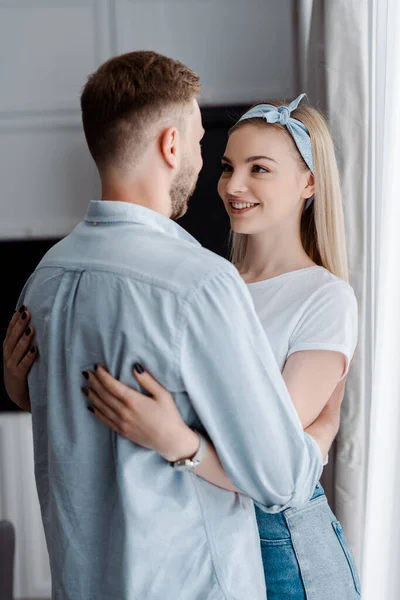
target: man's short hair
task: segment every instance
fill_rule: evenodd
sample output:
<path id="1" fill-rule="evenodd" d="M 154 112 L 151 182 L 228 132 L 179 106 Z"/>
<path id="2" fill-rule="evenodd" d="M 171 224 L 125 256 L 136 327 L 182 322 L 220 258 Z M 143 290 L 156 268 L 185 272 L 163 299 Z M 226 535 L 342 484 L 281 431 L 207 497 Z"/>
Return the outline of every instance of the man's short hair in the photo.
<path id="1" fill-rule="evenodd" d="M 182 125 L 187 112 L 184 107 L 190 107 L 191 102 L 201 90 L 199 76 L 180 62 L 151 51 L 135 51 L 111 58 L 103 64 L 88 78 L 81 95 L 81 104 L 83 127 L 89 149 L 99 170 L 110 164 L 121 166 L 133 166 L 143 153 L 155 132 L 155 126 L 164 118 L 174 116 L 175 122 L 168 125 Z"/>

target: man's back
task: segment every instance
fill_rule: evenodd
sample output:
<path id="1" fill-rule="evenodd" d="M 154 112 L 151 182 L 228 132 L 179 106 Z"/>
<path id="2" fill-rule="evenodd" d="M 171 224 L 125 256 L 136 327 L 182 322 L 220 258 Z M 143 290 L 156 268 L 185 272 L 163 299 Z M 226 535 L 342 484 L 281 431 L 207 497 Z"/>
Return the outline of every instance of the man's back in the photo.
<path id="1" fill-rule="evenodd" d="M 176 472 L 156 453 L 140 447 L 117 435 L 89 413 L 81 387 L 86 383 L 80 371 L 101 363 L 115 376 L 132 386 L 137 385 L 130 370 L 135 362 L 141 363 L 172 393 L 186 422 L 193 426 L 200 426 L 200 421 L 187 396 L 179 371 L 182 312 L 199 284 L 215 271 L 231 271 L 231 265 L 200 247 L 173 222 L 145 208 L 113 202 L 91 202 L 88 219 L 48 253 L 28 282 L 20 300 L 30 307 L 36 332 L 40 358 L 32 369 L 29 382 L 32 406 L 36 477 L 51 565 L 54 597 L 58 600 L 220 600 L 228 598 L 261 600 L 265 594 L 252 501 L 215 487 L 189 473 Z"/>

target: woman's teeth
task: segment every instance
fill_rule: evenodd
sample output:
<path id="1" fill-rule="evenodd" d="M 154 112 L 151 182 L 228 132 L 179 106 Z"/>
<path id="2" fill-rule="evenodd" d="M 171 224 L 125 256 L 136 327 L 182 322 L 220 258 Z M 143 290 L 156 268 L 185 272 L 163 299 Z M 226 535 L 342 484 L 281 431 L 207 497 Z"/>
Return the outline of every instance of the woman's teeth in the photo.
<path id="1" fill-rule="evenodd" d="M 258 205 L 257 204 L 245 203 L 231 203 L 231 206 L 235 209 L 241 209 L 253 207 Z"/>

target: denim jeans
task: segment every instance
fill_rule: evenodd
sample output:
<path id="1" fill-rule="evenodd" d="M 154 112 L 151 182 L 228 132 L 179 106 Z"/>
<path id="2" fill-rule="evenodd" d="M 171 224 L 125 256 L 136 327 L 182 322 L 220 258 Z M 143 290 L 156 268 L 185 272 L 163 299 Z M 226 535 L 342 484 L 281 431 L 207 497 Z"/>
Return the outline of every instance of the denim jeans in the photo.
<path id="1" fill-rule="evenodd" d="M 280 513 L 269 514 L 256 507 L 256 514 L 259 532 L 268 600 L 360 600 L 360 583 L 354 559 L 340 524 L 329 507 L 323 488 L 319 483 L 308 505 L 300 509 L 287 509 Z"/>

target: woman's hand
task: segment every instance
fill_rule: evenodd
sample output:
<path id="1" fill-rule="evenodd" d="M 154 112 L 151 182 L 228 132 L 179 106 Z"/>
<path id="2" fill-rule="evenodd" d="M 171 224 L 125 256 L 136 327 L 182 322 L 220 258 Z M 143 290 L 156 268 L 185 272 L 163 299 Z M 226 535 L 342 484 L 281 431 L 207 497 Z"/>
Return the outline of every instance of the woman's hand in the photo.
<path id="1" fill-rule="evenodd" d="M 163 387 L 147 372 L 143 371 L 141 366 L 136 364 L 133 370 L 134 376 L 139 383 L 151 396 L 144 395 L 129 387 L 112 377 L 104 368 L 97 366 L 94 372 L 88 371 L 82 372 L 89 382 L 89 387 L 82 388 L 92 402 L 92 406 L 88 407 L 105 424 L 121 435 L 141 446 L 152 449 L 170 462 L 193 457 L 199 448 L 199 436 L 185 424 L 170 393 Z M 241 492 L 233 484 L 225 473 L 215 449 L 210 441 L 207 445 L 205 455 L 199 466 L 195 469 L 195 473 L 204 479 L 223 489 L 235 492 Z"/>
<path id="2" fill-rule="evenodd" d="M 142 388 L 149 392 L 150 396 L 145 395 L 120 382 L 113 377 L 102 367 L 96 365 L 94 371 L 83 371 L 84 376 L 88 379 L 88 386 L 81 389 L 91 399 L 92 406 L 87 407 L 92 410 L 98 419 L 124 437 L 139 445 L 153 450 L 169 461 L 173 461 L 194 456 L 199 446 L 199 439 L 196 433 L 185 424 L 178 410 L 171 394 L 137 363 L 133 369 L 133 374 Z"/>
<path id="3" fill-rule="evenodd" d="M 15 312 L 9 324 L 3 344 L 3 366 L 4 380 L 7 393 L 12 401 L 21 408 L 28 411 L 31 411 L 27 378 L 31 367 L 37 355 L 37 348 L 31 344 L 34 334 L 34 329 L 29 325 L 31 316 L 26 307 L 22 306 L 19 310 Z"/>

